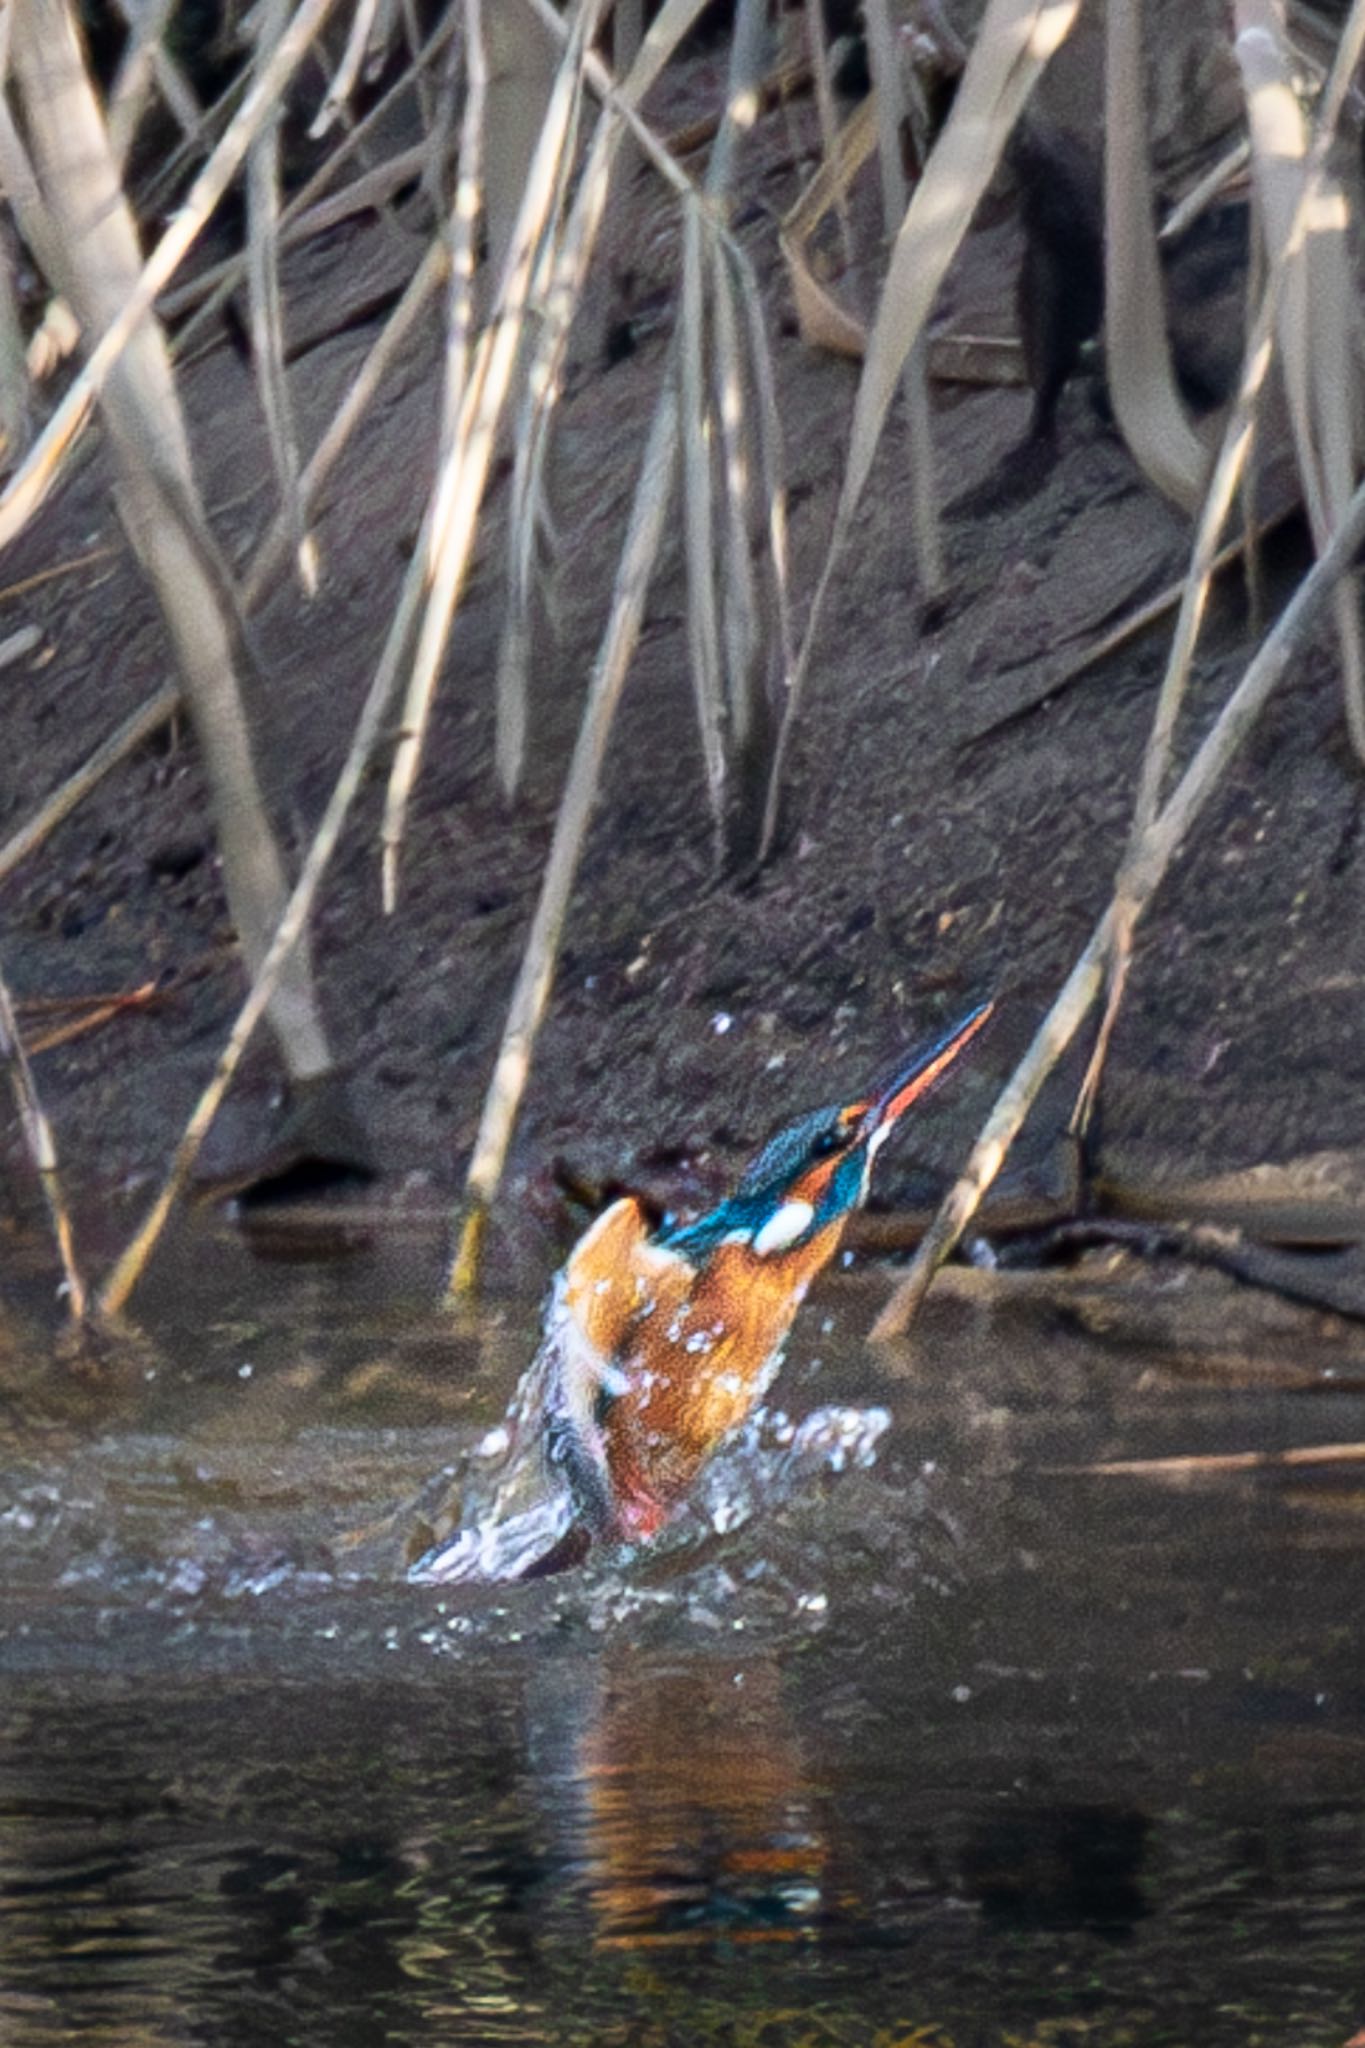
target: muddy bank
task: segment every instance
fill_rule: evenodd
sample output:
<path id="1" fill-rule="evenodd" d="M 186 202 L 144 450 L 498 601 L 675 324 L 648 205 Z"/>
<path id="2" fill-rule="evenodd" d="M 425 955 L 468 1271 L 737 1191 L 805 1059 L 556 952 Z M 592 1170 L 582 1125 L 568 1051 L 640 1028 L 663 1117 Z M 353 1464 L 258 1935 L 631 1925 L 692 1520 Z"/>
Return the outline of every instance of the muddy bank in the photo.
<path id="1" fill-rule="evenodd" d="M 678 559 L 653 589 L 644 644 L 629 682 L 513 1160 L 513 1192 L 542 1188 L 550 1160 L 566 1154 L 586 1176 L 679 1174 L 706 1189 L 795 1107 L 857 1090 L 904 1045 L 993 994 L 1002 1014 L 989 1042 L 881 1168 L 887 1198 L 922 1201 L 967 1142 L 1103 906 L 1120 855 L 1163 651 L 1159 633 L 1055 688 L 1090 636 L 1182 571 L 1184 523 L 1151 493 L 1082 383 L 1063 394 L 1054 461 L 1025 496 L 992 488 L 1030 413 L 1024 390 L 940 386 L 936 430 L 949 516 L 950 604 L 927 626 L 913 582 L 902 430 L 890 428 L 829 613 L 794 757 L 788 842 L 756 884 L 716 883 L 692 704 Z M 383 775 L 372 777 L 323 893 L 316 947 L 329 1016 L 394 1201 L 454 1191 L 464 1169 L 536 890 L 666 343 L 660 330 L 614 361 L 604 345 L 626 288 L 639 300 L 676 277 L 677 230 L 666 202 L 637 184 L 610 225 L 608 259 L 576 327 L 556 491 L 565 541 L 555 632 L 538 649 L 529 785 L 510 815 L 493 785 L 491 694 L 500 620 L 505 486 L 494 495 L 475 577 L 458 619 L 406 847 L 397 915 L 380 915 L 376 842 Z M 1362 976 L 1360 782 L 1349 761 L 1333 660 L 1324 648 L 1279 694 L 1145 927 L 1130 996 L 1115 1041 L 1098 1148 L 1101 1165 L 1203 1173 L 1365 1141 L 1357 1016 Z M 96 1208 L 159 1170 L 210 1068 L 242 992 L 191 738 L 158 738 L 120 768 L 0 891 L 0 939 L 15 995 L 28 1001 L 156 983 L 156 999 L 38 1057 L 38 1075 L 80 1205 Z M 320 813 L 374 665 L 429 479 L 439 385 L 439 335 L 425 327 L 344 464 L 318 522 L 324 587 L 313 605 L 281 586 L 256 622 L 270 696 L 255 706 L 264 768 L 278 809 L 303 834 Z M 167 679 L 162 631 L 115 524 L 97 451 L 7 561 L 3 629 L 34 628 L 38 646 L 6 672 L 7 766 L 0 776 L 0 835 L 9 836 L 93 744 Z M 855 370 L 804 349 L 792 330 L 773 226 L 809 167 L 815 115 L 800 102 L 761 124 L 736 225 L 765 290 L 787 446 L 796 592 L 812 588 L 841 471 Z M 351 225 L 305 252 L 291 278 L 295 395 L 305 439 L 320 433 L 375 331 L 346 323 L 417 261 L 419 215 L 400 233 Z M 187 371 L 185 388 L 206 495 L 230 551 L 243 558 L 274 510 L 251 381 L 223 346 Z M 1008 214 L 974 233 L 945 293 L 939 319 L 975 332 L 1010 333 L 1018 231 Z M 276 1065 L 262 1041 L 233 1092 L 204 1162 L 213 1171 L 263 1145 L 275 1124 Z M 1197 737 L 1248 655 L 1236 595 L 1226 598 L 1200 661 L 1182 746 Z M 1050 1154 L 1079 1075 L 1082 1047 L 1036 1113 L 1034 1148 Z M 30 1200 L 16 1129 L 5 1125 L 7 1202 Z M 698 59 L 690 80 L 699 104 L 715 93 L 719 65 Z M 537 1204 L 510 1204 L 540 1260 Z M 34 588 L 20 579 L 75 564 Z"/>

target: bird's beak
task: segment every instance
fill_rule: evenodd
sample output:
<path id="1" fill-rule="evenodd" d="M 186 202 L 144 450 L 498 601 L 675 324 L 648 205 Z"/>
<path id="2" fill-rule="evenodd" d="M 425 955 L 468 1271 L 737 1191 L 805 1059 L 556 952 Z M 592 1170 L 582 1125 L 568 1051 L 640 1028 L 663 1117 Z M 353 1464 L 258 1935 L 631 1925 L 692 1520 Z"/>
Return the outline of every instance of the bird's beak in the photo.
<path id="1" fill-rule="evenodd" d="M 880 1145 L 903 1114 L 932 1087 L 987 1022 L 995 1007 L 993 1000 L 974 1009 L 945 1036 L 901 1065 L 881 1089 L 864 1102 L 853 1105 L 845 1113 L 851 1122 L 856 1118 L 857 1142 Z"/>

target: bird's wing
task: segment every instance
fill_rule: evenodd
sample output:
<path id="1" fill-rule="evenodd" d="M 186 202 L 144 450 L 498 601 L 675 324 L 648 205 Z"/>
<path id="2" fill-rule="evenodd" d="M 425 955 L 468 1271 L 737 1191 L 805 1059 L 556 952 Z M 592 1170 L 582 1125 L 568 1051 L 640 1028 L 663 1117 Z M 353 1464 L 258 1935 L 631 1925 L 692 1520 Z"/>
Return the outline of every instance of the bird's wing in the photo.
<path id="1" fill-rule="evenodd" d="M 425 1582 L 519 1578 L 557 1548 L 576 1521 L 600 1532 L 612 1523 L 612 1495 L 600 1418 L 603 1402 L 625 1391 L 632 1352 L 632 1324 L 659 1309 L 666 1317 L 696 1279 L 687 1259 L 650 1243 L 647 1216 L 634 1197 L 623 1197 L 608 1208 L 579 1240 L 551 1292 L 537 1353 L 519 1383 L 506 1417 L 510 1444 L 489 1491 L 467 1501 L 459 1530 L 416 1563 L 410 1576 Z"/>
<path id="2" fill-rule="evenodd" d="M 609 1379 L 609 1367 L 623 1363 L 635 1323 L 661 1307 L 672 1308 L 693 1286 L 696 1273 L 685 1256 L 651 1241 L 648 1220 L 638 1200 L 626 1195 L 611 1205 L 576 1244 L 563 1272 L 564 1301 L 589 1354 L 602 1362 L 604 1380 Z"/>

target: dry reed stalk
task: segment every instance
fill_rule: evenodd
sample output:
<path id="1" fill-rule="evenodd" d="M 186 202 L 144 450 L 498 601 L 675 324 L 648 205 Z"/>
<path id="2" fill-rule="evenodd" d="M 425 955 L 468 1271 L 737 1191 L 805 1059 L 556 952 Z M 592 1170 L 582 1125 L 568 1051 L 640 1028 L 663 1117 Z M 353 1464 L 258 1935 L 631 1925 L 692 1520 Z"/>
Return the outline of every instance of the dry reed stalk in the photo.
<path id="1" fill-rule="evenodd" d="M 11 220 L 0 219 L 0 460 L 9 465 L 18 460 L 31 441 L 32 428 L 30 405 L 31 387 L 18 283 L 19 246 L 17 232 Z"/>
<path id="2" fill-rule="evenodd" d="M 366 57 L 379 0 L 356 0 L 350 32 L 343 54 L 321 106 L 308 131 L 310 140 L 320 140 L 341 117 L 359 79 L 362 65 Z"/>
<path id="3" fill-rule="evenodd" d="M 428 594 L 404 702 L 401 730 L 391 769 L 381 833 L 383 903 L 388 914 L 395 908 L 398 860 L 408 805 L 420 765 L 439 667 L 472 552 L 479 511 L 519 357 L 533 267 L 567 168 L 580 89 L 583 58 L 602 0 L 582 0 L 558 73 L 498 288 L 492 320 L 480 340 L 472 368 L 446 418 L 423 571 Z M 452 333 L 448 375 L 463 372 L 463 356 Z"/>
<path id="4" fill-rule="evenodd" d="M 522 771 L 529 696 L 532 602 L 539 542 L 546 520 L 546 473 L 553 422 L 562 387 L 562 372 L 573 316 L 590 264 L 604 213 L 611 176 L 624 140 L 626 109 L 633 110 L 657 79 L 669 55 L 700 13 L 704 0 L 668 0 L 640 45 L 627 78 L 605 94 L 605 115 L 595 128 L 569 214 L 551 259 L 540 324 L 529 363 L 517 433 L 509 521 L 508 590 L 497 668 L 495 761 L 500 785 L 509 802 L 516 796 Z M 665 176 L 671 171 L 686 196 L 693 193 L 691 181 L 660 154 L 657 140 L 646 146 L 643 132 L 636 138 Z M 596 91 L 609 82 L 589 62 L 588 76 Z"/>
<path id="5" fill-rule="evenodd" d="M 1242 533 L 1245 537 L 1244 568 L 1248 638 L 1254 642 L 1262 636 L 1268 615 L 1262 570 L 1261 535 L 1258 516 L 1257 441 L 1259 422 L 1255 416 L 1238 486 L 1238 502 Z M 1267 262 L 1263 236 L 1257 231 L 1254 200 L 1248 204 L 1252 219 L 1243 312 L 1243 333 L 1251 333 L 1266 284 Z"/>
<path id="6" fill-rule="evenodd" d="M 820 131 L 822 161 L 829 164 L 837 155 L 839 126 L 830 76 L 828 41 L 826 36 L 822 0 L 804 0 L 804 21 Z M 836 196 L 836 202 L 844 269 L 852 270 L 855 258 L 851 213 L 846 192 L 841 186 Z"/>
<path id="7" fill-rule="evenodd" d="M 111 146 L 121 169 L 124 165 L 154 87 L 186 137 L 196 133 L 203 121 L 203 111 L 187 76 L 164 45 L 163 36 L 174 0 L 150 0 L 150 4 L 135 6 L 132 0 L 116 0 L 117 7 L 130 32 L 106 106 Z"/>
<path id="8" fill-rule="evenodd" d="M 754 465 L 749 444 L 759 439 L 751 428 L 744 390 L 745 342 L 736 305 L 734 282 L 722 250 L 713 244 L 708 265 L 715 341 L 712 363 L 711 408 L 718 432 L 717 451 L 722 486 L 721 511 L 724 531 L 718 550 L 720 581 L 720 617 L 724 639 L 722 670 L 726 681 L 726 705 L 732 751 L 741 764 L 750 758 L 768 726 L 767 656 L 759 613 L 751 535 L 754 500 Z"/>
<path id="9" fill-rule="evenodd" d="M 435 84 L 422 72 L 414 80 L 419 115 L 431 154 L 432 174 L 429 180 L 424 180 L 424 188 L 433 210 L 439 212 L 440 193 L 434 165 L 446 160 L 451 132 L 450 115 L 452 109 L 455 66 L 453 60 L 443 84 Z M 410 58 L 415 58 L 423 40 L 416 0 L 400 0 L 403 22 L 404 41 Z"/>
<path id="10" fill-rule="evenodd" d="M 1131 841 L 1136 848 L 1157 816 L 1176 729 L 1218 555 L 1218 544 L 1253 448 L 1258 404 L 1274 357 L 1274 339 L 1288 267 L 1286 260 L 1303 246 L 1313 199 L 1365 41 L 1365 0 L 1354 0 L 1319 104 L 1314 138 L 1304 169 L 1297 202 L 1282 244 L 1282 260 L 1269 268 L 1262 300 L 1246 342 L 1241 376 L 1199 515 L 1179 609 L 1140 774 Z M 1116 913 L 1105 1010 L 1075 1111 L 1074 1126 L 1083 1130 L 1092 1112 L 1130 969 L 1134 917 L 1130 891 L 1121 871 L 1115 895 Z"/>
<path id="11" fill-rule="evenodd" d="M 87 359 L 29 453 L 0 496 L 0 549 L 9 544 L 44 500 L 55 481 L 63 459 L 122 354 L 201 231 L 236 172 L 254 136 L 267 120 L 335 1 L 303 0 L 242 104 L 115 315 L 104 328 Z"/>
<path id="12" fill-rule="evenodd" d="M 25 1142 L 44 1193 L 64 1278 L 68 1306 L 73 1322 L 83 1321 L 86 1305 L 85 1289 L 76 1263 L 72 1228 L 60 1184 L 55 1143 L 26 1054 L 7 983 L 0 970 L 0 1059 L 7 1065 Z"/>
<path id="13" fill-rule="evenodd" d="M 379 386 L 408 339 L 420 315 L 448 273 L 448 255 L 443 239 L 430 243 L 420 265 L 348 387 L 340 406 L 299 477 L 299 494 L 305 517 L 314 512 L 318 494 L 373 400 Z M 259 544 L 243 583 L 242 601 L 248 612 L 258 604 L 289 551 L 290 533 L 285 515 L 281 512 Z"/>
<path id="14" fill-rule="evenodd" d="M 487 122 L 484 143 L 484 196 L 487 263 L 484 285 L 493 293 L 500 286 L 519 222 L 526 183 L 539 148 L 564 54 L 530 7 L 518 0 L 518 4 L 489 7 L 484 24 L 489 69 Z M 574 0 L 564 11 L 564 22 L 577 35 L 585 0 Z M 488 318 L 487 299 L 480 307 L 480 319 Z"/>
<path id="15" fill-rule="evenodd" d="M 1201 503 L 1210 464 L 1209 452 L 1186 416 L 1175 381 L 1166 324 L 1165 297 L 1156 239 L 1145 111 L 1141 0 L 1127 0 L 1106 10 L 1104 197 L 1104 321 L 1107 380 L 1117 423 L 1136 461 L 1154 485 L 1190 515 Z"/>
<path id="16" fill-rule="evenodd" d="M 443 396 L 443 446 L 457 431 L 469 378 L 471 344 L 475 323 L 473 294 L 478 252 L 478 229 L 483 206 L 483 156 L 488 76 L 482 21 L 482 0 L 464 0 L 464 38 L 465 100 L 458 157 L 458 177 L 447 230 L 449 298 L 447 310 L 446 372 Z"/>
<path id="17" fill-rule="evenodd" d="M 372 133 L 453 40 L 459 17 L 453 10 L 435 28 L 410 67 L 340 141 L 326 159 L 283 208 L 280 220 L 281 247 L 291 248 L 358 212 L 384 202 L 397 187 L 420 174 L 429 154 L 426 143 L 401 152 L 358 177 L 339 193 L 323 197 L 351 156 L 364 148 Z M 187 348 L 205 324 L 214 318 L 245 276 L 245 257 L 237 253 L 159 298 L 159 312 L 169 320 L 192 314 L 177 338 L 181 349 Z"/>
<path id="18" fill-rule="evenodd" d="M 0 178 L 6 199 L 46 279 L 53 277 L 60 252 L 59 241 L 42 194 L 37 177 L 6 98 L 0 94 Z M 75 320 L 68 307 L 55 295 L 46 308 L 43 322 L 30 343 L 29 366 L 35 382 L 48 372 L 37 364 L 37 345 L 49 323 L 75 330 Z M 63 340 L 52 349 L 58 361 L 69 354 L 74 341 Z M 8 31 L 13 18 L 7 8 L 0 18 Z M 6 39 L 6 73 L 9 69 L 9 35 Z"/>
<path id="19" fill-rule="evenodd" d="M 624 77 L 634 64 L 638 56 L 644 36 L 644 11 L 643 0 L 616 0 L 612 18 L 613 42 L 613 67 L 619 77 Z"/>
<path id="20" fill-rule="evenodd" d="M 808 242 L 831 207 L 844 207 L 853 182 L 876 146 L 877 128 L 875 95 L 862 100 L 839 132 L 811 182 L 782 219 L 778 242 L 788 269 L 799 332 L 806 345 L 862 360 L 866 352 L 866 329 L 817 276 L 805 253 Z"/>
<path id="21" fill-rule="evenodd" d="M 231 77 L 218 99 L 202 110 L 190 126 L 185 129 L 179 142 L 151 166 L 135 196 L 140 217 L 151 219 L 168 215 L 177 203 L 175 195 L 183 183 L 189 166 L 211 154 L 216 136 L 220 139 L 244 99 L 248 83 L 248 72 L 242 67 Z"/>
<path id="22" fill-rule="evenodd" d="M 731 413 L 730 448 L 737 453 L 742 435 L 742 363 L 734 346 L 735 322 L 707 318 L 706 279 L 715 272 L 705 259 L 706 219 L 701 205 L 688 206 L 684 219 L 683 278 L 677 352 L 689 650 L 694 699 L 714 833 L 713 862 L 719 873 L 742 839 L 744 827 L 742 788 L 737 802 L 732 788 L 743 780 L 743 750 L 752 737 L 757 715 L 742 612 L 746 591 L 748 539 L 742 504 L 731 501 L 728 483 L 731 465 L 722 465 L 723 503 L 717 508 L 717 416 L 712 394 L 713 376 L 720 384 L 720 404 Z M 766 31 L 766 18 L 757 0 L 741 0 L 733 30 L 723 118 L 707 173 L 706 190 L 716 201 L 732 180 L 738 142 L 756 119 Z M 741 609 L 730 617 L 730 599 Z"/>
<path id="23" fill-rule="evenodd" d="M 476 1288 L 487 1217 L 501 1181 L 514 1127 L 528 1080 L 535 1041 L 547 1007 L 573 883 L 597 792 L 608 738 L 628 668 L 638 643 L 646 596 L 663 537 L 680 444 L 678 340 L 675 336 L 650 432 L 615 581 L 611 611 L 597 655 L 539 895 L 484 1106 L 465 1185 L 465 1210 L 447 1287 L 449 1300 L 466 1300 Z M 732 167 L 736 134 L 753 116 L 752 93 L 732 92 L 706 177 L 706 211 L 691 199 L 703 224 L 719 206 Z M 658 147 L 647 128 L 633 120 L 628 102 L 613 92 L 598 64 L 598 78 L 651 155 Z M 667 18 L 670 30 L 678 16 L 666 5 L 645 40 L 639 62 L 643 67 L 651 53 L 651 39 Z M 742 54 L 731 66 L 731 88 L 746 62 Z"/>
<path id="24" fill-rule="evenodd" d="M 677 461 L 679 404 L 670 374 L 656 408 L 617 573 L 610 617 L 594 666 L 580 728 L 556 820 L 554 835 L 466 1179 L 466 1211 L 447 1289 L 451 1300 L 467 1299 L 475 1290 L 486 1218 L 500 1184 L 514 1125 L 529 1075 L 534 1042 L 548 1002 L 563 924 L 597 790 L 611 725 L 638 638 L 647 594 L 663 535 Z"/>
<path id="25" fill-rule="evenodd" d="M 116 462 L 120 515 L 155 593 L 171 641 L 206 768 L 230 908 L 249 963 L 261 959 L 285 898 L 284 868 L 259 787 L 236 667 L 244 650 L 239 604 L 199 500 L 186 431 L 163 335 L 153 319 L 141 324 L 103 387 L 103 415 Z M 138 274 L 139 242 L 66 0 L 27 0 L 14 32 L 13 61 L 35 158 L 59 239 L 57 279 L 88 331 L 98 332 L 125 302 Z M 333 1066 L 304 944 L 282 979 L 270 1016 L 287 1071 L 297 1081 L 328 1072 Z"/>
<path id="26" fill-rule="evenodd" d="M 103 1286 L 99 1299 L 103 1312 L 119 1313 L 140 1279 L 174 1205 L 182 1193 L 204 1139 L 292 952 L 306 929 L 314 901 L 388 716 L 404 656 L 410 644 L 424 594 L 421 574 L 422 546 L 420 542 L 401 591 L 381 658 L 360 713 L 348 752 L 267 952 L 255 973 L 209 1084 L 203 1090 L 180 1139 L 163 1185 Z"/>
<path id="27" fill-rule="evenodd" d="M 1355 480 L 1357 379 L 1353 343 L 1358 311 L 1348 249 L 1349 212 L 1340 185 L 1323 170 L 1311 194 L 1303 191 L 1309 143 L 1307 126 L 1295 89 L 1292 59 L 1285 39 L 1283 18 L 1273 0 L 1236 0 L 1236 48 L 1246 90 L 1254 174 L 1270 269 L 1285 268 L 1276 328 L 1297 458 L 1315 547 L 1320 547 L 1350 496 Z M 1365 763 L 1365 663 L 1355 582 L 1346 578 L 1334 598 L 1348 731 L 1359 760 Z M 1290 247 L 1301 200 L 1304 206 L 1304 233 Z"/>
<path id="28" fill-rule="evenodd" d="M 714 577 L 715 543 L 713 527 L 712 422 L 707 392 L 701 224 L 696 209 L 689 210 L 684 223 L 682 289 L 677 351 L 687 597 L 687 631 L 689 662 L 706 785 L 712 816 L 715 864 L 718 871 L 724 860 L 724 821 L 729 779 L 722 698 L 720 633 Z"/>
<path id="29" fill-rule="evenodd" d="M 1211 204 L 1223 196 L 1245 171 L 1250 161 L 1250 144 L 1243 140 L 1234 145 L 1171 209 L 1159 229 L 1158 242 L 1165 243 L 1177 241 L 1203 214 Z"/>
<path id="30" fill-rule="evenodd" d="M 569 157 L 566 153 L 531 272 L 527 298 L 527 325 L 522 342 L 518 380 L 522 393 L 514 452 L 508 547 L 508 593 L 495 682 L 495 773 L 504 798 L 511 803 L 519 787 L 524 762 L 528 721 L 532 605 L 537 573 L 545 547 L 554 552 L 555 538 L 545 474 L 548 421 L 558 395 L 563 350 L 583 275 L 573 254 L 575 233 L 581 227 L 584 186 L 592 179 L 603 122 L 599 124 L 575 205 L 565 218 L 570 201 Z M 502 176 L 509 177 L 512 168 L 505 150 L 501 162 Z"/>
<path id="31" fill-rule="evenodd" d="M 448 261 L 443 243 L 431 243 L 423 262 L 348 389 L 345 399 L 300 477 L 300 491 L 305 508 L 310 508 L 426 303 L 443 278 Z M 180 690 L 174 685 L 163 688 L 131 714 L 60 786 L 33 817 L 0 846 L 0 882 L 45 841 L 112 769 L 169 722 L 182 705 Z M 283 518 L 278 516 L 256 552 L 242 587 L 242 605 L 248 612 L 257 605 L 288 551 L 289 537 Z M 0 603 L 58 576 L 72 573 L 114 555 L 115 549 L 103 546 L 69 562 L 57 564 L 0 591 Z"/>
<path id="32" fill-rule="evenodd" d="M 786 763 L 830 586 L 842 557 L 906 357 L 923 330 L 944 277 L 999 162 L 1008 137 L 1042 70 L 1070 31 L 1081 0 L 990 0 L 962 76 L 953 108 L 923 170 L 898 234 L 867 347 L 855 405 L 848 456 L 831 534 L 794 669 L 769 780 L 760 858 L 771 855 L 777 834 Z"/>
<path id="33" fill-rule="evenodd" d="M 1285 278 L 1284 265 L 1275 265 L 1267 275 L 1264 296 L 1247 340 L 1242 372 L 1199 517 L 1185 589 L 1143 763 L 1136 806 L 1135 830 L 1140 830 L 1156 815 L 1169 762 L 1173 737 L 1208 596 L 1220 536 L 1225 525 L 1252 445 L 1255 417 L 1273 357 L 1273 340 Z M 1309 201 L 1331 145 L 1345 95 L 1365 41 L 1365 0 L 1353 0 L 1335 65 L 1319 107 L 1317 127 L 1285 253 L 1301 245 L 1307 227 Z"/>
<path id="34" fill-rule="evenodd" d="M 426 599 L 426 565 L 432 554 L 435 509 L 433 492 L 373 680 L 361 710 L 346 757 L 268 951 L 256 974 L 211 1078 L 185 1127 L 163 1185 L 101 1290 L 101 1307 L 109 1314 L 120 1312 L 139 1280 L 175 1204 L 184 1190 L 201 1146 L 263 1014 L 290 953 L 305 930 L 318 891 L 377 744 L 389 718 L 392 699 Z"/>
<path id="35" fill-rule="evenodd" d="M 925 335 L 921 332 L 906 353 L 901 373 L 902 398 L 907 428 L 911 521 L 920 591 L 926 602 L 941 598 L 946 585 L 946 570 L 937 489 Z M 878 145 L 884 232 L 890 243 L 905 216 L 909 191 L 902 161 L 902 136 L 908 113 L 900 62 L 886 0 L 865 0 L 864 19 L 877 113 Z"/>
<path id="36" fill-rule="evenodd" d="M 279 271 L 280 235 L 279 142 L 281 111 L 278 107 L 273 118 L 264 123 L 248 151 L 246 176 L 248 227 L 247 272 L 251 349 L 271 458 L 300 584 L 306 598 L 314 597 L 317 586 L 316 550 L 307 534 L 299 483 L 299 455 L 284 360 L 284 330 Z M 266 63 L 285 25 L 287 0 L 264 0 L 257 20 L 256 64 Z"/>
<path id="37" fill-rule="evenodd" d="M 922 1300 L 936 1269 L 957 1242 L 998 1171 L 1044 1080 L 1079 1028 L 1102 986 L 1105 967 L 1116 934 L 1122 890 L 1132 928 L 1145 910 L 1188 833 L 1291 662 L 1303 652 L 1339 578 L 1348 569 L 1365 536 L 1365 484 L 1353 497 L 1347 514 L 1260 647 L 1159 814 L 1145 828 L 1127 854 L 1116 891 L 1029 1048 L 997 1100 L 962 1173 L 944 1201 L 909 1270 L 878 1319 L 872 1335 L 880 1339 L 901 1335 Z"/>
<path id="38" fill-rule="evenodd" d="M 758 467 L 757 492 L 763 511 L 770 575 L 769 582 L 777 626 L 777 653 L 781 664 L 777 696 L 784 707 L 790 690 L 795 654 L 790 604 L 786 490 L 783 463 L 783 437 L 770 344 L 763 318 L 762 303 L 747 266 L 738 267 L 725 243 L 717 243 L 716 263 L 724 262 L 732 273 L 726 291 L 717 290 L 717 298 L 736 301 L 744 318 L 747 338 L 746 362 L 755 387 L 754 438 Z"/>

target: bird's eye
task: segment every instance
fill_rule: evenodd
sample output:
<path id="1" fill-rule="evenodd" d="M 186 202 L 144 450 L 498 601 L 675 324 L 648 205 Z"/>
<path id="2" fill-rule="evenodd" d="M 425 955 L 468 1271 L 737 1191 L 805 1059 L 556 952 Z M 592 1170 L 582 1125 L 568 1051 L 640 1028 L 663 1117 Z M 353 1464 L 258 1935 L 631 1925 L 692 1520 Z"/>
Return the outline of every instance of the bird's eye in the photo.
<path id="1" fill-rule="evenodd" d="M 817 1159 L 827 1158 L 844 1147 L 845 1139 L 839 1130 L 831 1128 L 822 1132 L 815 1138 L 812 1148 L 813 1156 Z"/>

